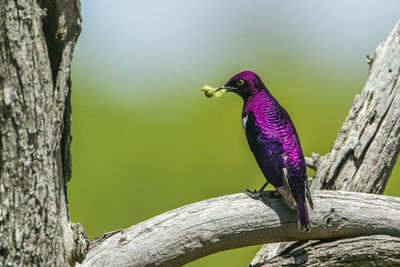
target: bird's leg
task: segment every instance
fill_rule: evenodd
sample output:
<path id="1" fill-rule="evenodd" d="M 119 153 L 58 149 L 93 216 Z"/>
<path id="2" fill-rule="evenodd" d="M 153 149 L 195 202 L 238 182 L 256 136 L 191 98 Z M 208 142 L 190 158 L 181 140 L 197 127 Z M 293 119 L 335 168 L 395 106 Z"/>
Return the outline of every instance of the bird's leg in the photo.
<path id="1" fill-rule="evenodd" d="M 257 191 L 258 190 L 251 191 L 248 189 L 246 189 L 245 193 L 251 197 L 251 198 L 258 199 L 262 200 L 263 202 L 267 202 L 260 197 L 260 196 L 263 191 L 265 188 L 269 183 L 267 180 L 264 185 Z"/>
<path id="2" fill-rule="evenodd" d="M 269 183 L 267 180 L 264 185 L 260 188 L 258 192 L 261 193 Z"/>

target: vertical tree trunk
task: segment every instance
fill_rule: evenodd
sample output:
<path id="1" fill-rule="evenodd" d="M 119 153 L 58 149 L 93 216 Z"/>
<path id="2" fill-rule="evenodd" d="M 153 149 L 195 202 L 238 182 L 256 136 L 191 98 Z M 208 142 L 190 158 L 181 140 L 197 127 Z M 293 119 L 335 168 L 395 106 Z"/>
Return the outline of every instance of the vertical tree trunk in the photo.
<path id="1" fill-rule="evenodd" d="M 16 0 L 12 1 L 2 0 L 0 6 L 0 128 L 0 266 L 32 265 L 57 266 L 74 265 L 76 261 L 81 261 L 86 253 L 87 246 L 83 229 L 78 225 L 71 224 L 68 215 L 65 184 L 70 178 L 71 168 L 69 148 L 70 140 L 70 66 L 73 48 L 80 31 L 81 18 L 79 0 L 54 0 L 40 1 Z"/>

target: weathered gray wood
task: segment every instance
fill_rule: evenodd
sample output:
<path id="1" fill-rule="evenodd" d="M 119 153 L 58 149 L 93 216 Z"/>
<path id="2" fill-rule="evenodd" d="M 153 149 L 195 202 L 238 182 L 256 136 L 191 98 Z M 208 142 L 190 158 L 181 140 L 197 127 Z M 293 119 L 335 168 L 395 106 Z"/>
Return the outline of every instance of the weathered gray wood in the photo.
<path id="1" fill-rule="evenodd" d="M 298 232 L 296 213 L 288 209 L 280 198 L 272 197 L 266 191 L 264 199 L 270 202 L 268 206 L 261 201 L 252 199 L 245 194 L 237 194 L 206 200 L 179 208 L 160 215 L 126 229 L 112 233 L 104 238 L 100 238 L 92 243 L 92 247 L 82 266 L 178 266 L 209 254 L 224 250 L 251 245 L 273 242 L 314 239 L 354 237 L 362 235 L 383 234 L 400 237 L 400 198 L 368 194 L 333 191 L 321 191 L 314 193 L 315 208 L 310 215 L 312 229 L 309 233 Z"/>
<path id="2" fill-rule="evenodd" d="M 68 217 L 65 187 L 65 183 L 70 177 L 70 159 L 69 150 L 70 136 L 69 123 L 70 105 L 69 101 L 70 91 L 70 65 L 73 48 L 80 31 L 80 5 L 78 0 L 45 0 L 39 1 L 16 0 L 12 1 L 0 1 L 0 159 L 0 266 L 61 266 L 72 265 L 77 261 L 82 260 L 87 250 L 84 231 L 79 225 L 72 225 Z"/>
<path id="3" fill-rule="evenodd" d="M 324 156 L 319 157 L 316 161 L 316 173 L 310 188 L 315 190 L 324 189 L 333 189 L 351 191 L 377 193 L 383 193 L 386 184 L 395 163 L 400 150 L 400 71 L 400 20 L 385 42 L 379 45 L 373 57 L 369 74 L 361 94 L 356 96 L 349 113 L 335 141 L 331 152 Z"/>
<path id="4" fill-rule="evenodd" d="M 373 58 L 369 58 L 370 69 L 368 77 L 361 94 L 356 96 L 349 113 L 336 139 L 331 152 L 324 156 L 313 153 L 312 158 L 306 158 L 307 165 L 315 170 L 315 176 L 311 181 L 311 190 L 331 189 L 382 194 L 395 163 L 400 149 L 400 84 L 399 80 L 400 72 L 400 20 L 385 42 L 379 45 Z M 273 257 L 291 244 L 267 244 L 261 248 L 252 261 L 252 265 L 263 259 Z"/>
<path id="5" fill-rule="evenodd" d="M 400 238 L 396 237 L 381 235 L 368 236 L 324 242 L 322 241 L 311 241 L 303 245 L 281 255 L 252 266 L 252 267 L 295 266 L 345 266 L 349 267 L 370 266 L 400 266 L 400 260 L 399 256 L 400 246 Z"/>

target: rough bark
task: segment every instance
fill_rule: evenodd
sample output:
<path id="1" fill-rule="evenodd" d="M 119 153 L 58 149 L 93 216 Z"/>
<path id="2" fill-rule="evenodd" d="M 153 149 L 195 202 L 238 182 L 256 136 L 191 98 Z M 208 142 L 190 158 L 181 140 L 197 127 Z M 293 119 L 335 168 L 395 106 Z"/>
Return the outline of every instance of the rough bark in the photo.
<path id="1" fill-rule="evenodd" d="M 315 208 L 310 216 L 312 231 L 305 233 L 298 231 L 296 213 L 288 209 L 280 197 L 272 196 L 267 191 L 263 196 L 268 205 L 259 200 L 255 200 L 242 193 L 203 201 L 182 207 L 160 215 L 124 230 L 120 230 L 107 235 L 92 242 L 92 247 L 81 266 L 179 266 L 204 256 L 224 250 L 269 242 L 352 237 L 364 235 L 383 234 L 400 237 L 400 198 L 376 195 L 335 191 L 320 191 L 314 193 Z"/>
<path id="2" fill-rule="evenodd" d="M 65 184 L 70 178 L 71 169 L 69 148 L 70 140 L 70 66 L 73 48 L 79 35 L 81 22 L 79 0 L 62 1 L 58 0 L 37 1 L 15 0 L 13 1 L 0 1 L 0 130 L 0 266 L 26 266 L 30 265 L 57 266 L 73 265 L 77 261 L 82 261 L 88 246 L 82 226 L 69 222 L 66 199 Z"/>
<path id="3" fill-rule="evenodd" d="M 320 157 L 315 157 L 316 173 L 310 188 L 315 190 L 324 189 L 331 189 L 375 193 L 383 193 L 386 184 L 395 163 L 400 150 L 400 81 L 400 20 L 385 42 L 379 45 L 372 60 L 368 77 L 361 94 L 356 96 L 349 113 L 334 143 L 332 150 L 327 155 Z"/>
<path id="4" fill-rule="evenodd" d="M 369 58 L 370 69 L 366 83 L 360 95 L 356 95 L 349 113 L 334 143 L 332 150 L 325 157 L 314 153 L 312 158 L 307 160 L 307 165 L 315 169 L 315 176 L 311 181 L 311 190 L 330 189 L 351 191 L 382 194 L 395 163 L 400 150 L 400 84 L 399 80 L 400 72 L 400 20 L 389 35 L 386 41 L 378 46 L 373 58 Z M 278 255 L 291 244 L 267 244 L 258 252 L 251 264 L 253 264 Z"/>
<path id="5" fill-rule="evenodd" d="M 301 245 L 292 250 L 290 248 L 284 252 L 283 256 L 275 257 L 252 266 L 254 267 L 293 266 L 345 266 L 349 267 L 368 266 L 400 266 L 399 252 L 400 250 L 400 238 L 391 236 L 379 235 L 368 236 L 330 241 L 311 241 L 306 244 Z"/>

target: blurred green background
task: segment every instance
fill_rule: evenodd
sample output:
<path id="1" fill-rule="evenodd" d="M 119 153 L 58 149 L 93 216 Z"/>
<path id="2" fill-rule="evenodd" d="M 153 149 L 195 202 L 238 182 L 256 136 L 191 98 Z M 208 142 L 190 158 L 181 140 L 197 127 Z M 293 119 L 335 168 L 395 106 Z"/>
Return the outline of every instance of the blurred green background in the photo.
<path id="1" fill-rule="evenodd" d="M 116 229 L 127 227 L 169 210 L 197 201 L 260 187 L 265 182 L 247 146 L 242 130 L 241 117 L 242 100 L 235 95 L 228 94 L 218 99 L 207 99 L 199 89 L 204 84 L 220 86 L 231 76 L 242 70 L 252 70 L 260 75 L 272 93 L 287 110 L 295 124 L 307 157 L 313 152 L 324 154 L 328 152 L 347 114 L 355 94 L 360 93 L 368 71 L 365 55 L 372 55 L 377 45 L 385 39 L 399 18 L 400 1 L 212 1 L 98 1 L 82 0 L 83 30 L 76 47 L 72 69 L 73 137 L 72 149 L 73 161 L 73 178 L 68 186 L 70 220 L 82 223 L 90 239 Z M 219 253 L 188 264 L 188 266 L 247 266 L 260 246 L 256 246 Z M 397 165 L 390 179 L 385 194 L 400 196 L 400 169 Z"/>

